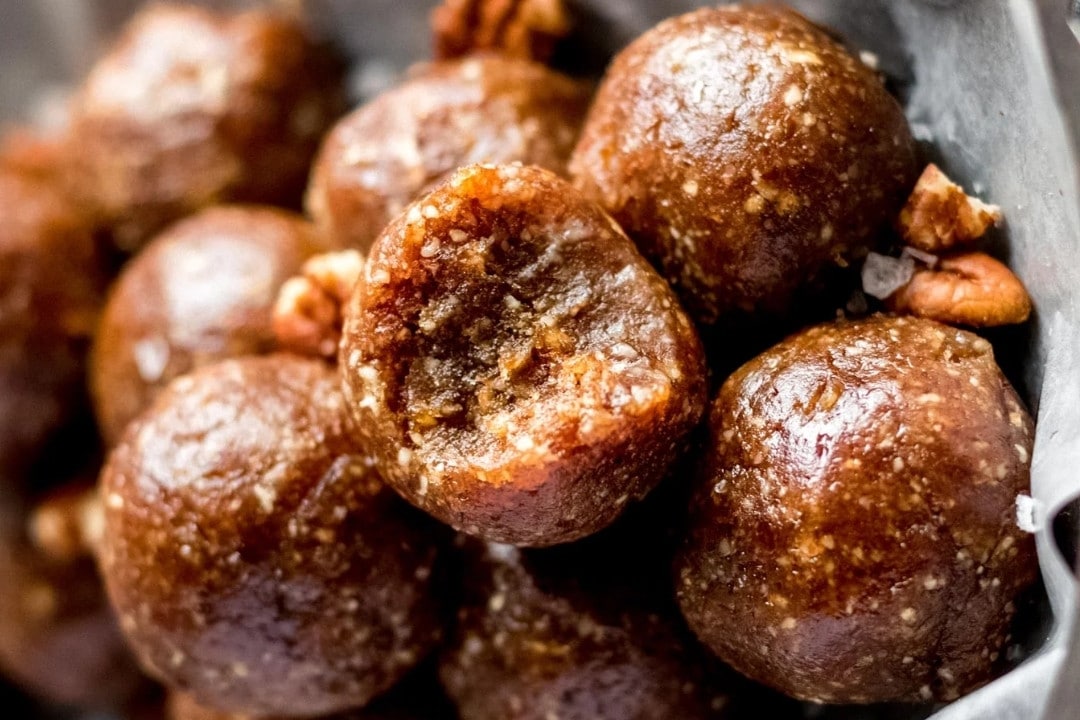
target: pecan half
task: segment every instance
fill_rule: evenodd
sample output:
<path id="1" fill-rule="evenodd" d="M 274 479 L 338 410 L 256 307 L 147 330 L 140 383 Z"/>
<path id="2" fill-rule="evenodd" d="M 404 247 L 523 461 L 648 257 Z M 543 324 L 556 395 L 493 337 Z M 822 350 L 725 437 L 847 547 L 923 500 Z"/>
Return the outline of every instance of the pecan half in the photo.
<path id="1" fill-rule="evenodd" d="M 917 270 L 910 281 L 887 300 L 887 305 L 894 311 L 934 319 L 945 323 L 981 327 L 1021 323 L 1027 320 L 1032 309 L 1031 299 L 1022 283 L 1007 266 L 984 253 L 970 252 L 942 258 L 937 268 Z"/>
<path id="2" fill-rule="evenodd" d="M 933 163 L 926 167 L 899 216 L 898 225 L 905 242 L 918 249 L 933 253 L 948 249 L 955 245 L 969 243 L 981 237 L 991 225 L 1000 222 L 1002 215 L 999 207 L 987 204 L 966 194 L 962 188 L 953 182 Z"/>
<path id="3" fill-rule="evenodd" d="M 354 249 L 315 256 L 308 260 L 302 268 L 302 275 L 287 280 L 280 289 L 273 312 L 273 327 L 279 347 L 304 355 L 332 358 L 336 355 L 341 335 L 343 306 L 347 302 L 358 279 L 363 265 L 363 256 Z"/>
<path id="4" fill-rule="evenodd" d="M 446 0 L 431 14 L 431 22 L 434 33 L 435 56 L 440 59 L 460 57 L 475 51 L 492 50 L 514 57 L 544 62 L 550 57 L 558 40 L 568 34 L 570 27 L 569 18 L 562 0 Z"/>

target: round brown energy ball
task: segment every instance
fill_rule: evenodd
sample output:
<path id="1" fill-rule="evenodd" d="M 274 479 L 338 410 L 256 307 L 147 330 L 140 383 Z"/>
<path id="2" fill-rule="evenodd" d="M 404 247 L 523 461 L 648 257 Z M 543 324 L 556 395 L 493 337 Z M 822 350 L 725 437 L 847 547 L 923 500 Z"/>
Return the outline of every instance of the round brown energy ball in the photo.
<path id="1" fill-rule="evenodd" d="M 706 403 L 705 368 L 700 340 L 672 292 L 605 213 L 552 173 L 533 166 L 465 167 L 393 222 L 376 241 L 346 312 L 341 351 L 345 393 L 362 439 L 375 455 L 388 482 L 409 501 L 459 530 L 490 540 L 520 545 L 549 545 L 581 538 L 611 523 L 633 501 L 649 493 L 682 450 Z"/>
<path id="2" fill-rule="evenodd" d="M 315 165 L 305 204 L 318 225 L 339 246 L 366 251 L 382 229 L 410 203 L 461 166 L 476 163 L 522 163 L 540 166 L 562 174 L 575 141 L 591 95 L 588 87 L 536 63 L 493 55 L 424 65 L 400 86 L 387 92 L 342 119 L 326 138 Z"/>
<path id="3" fill-rule="evenodd" d="M 22 484 L 27 469 L 49 438 L 71 420 L 84 403 L 84 358 L 101 304 L 103 277 L 93 235 L 83 215 L 52 184 L 0 165 L 0 483 Z"/>
<path id="4" fill-rule="evenodd" d="M 392 685 L 433 647 L 441 632 L 432 575 L 437 549 L 434 528 L 381 484 L 368 459 L 355 451 L 336 372 L 322 362 L 281 355 L 226 360 L 175 380 L 128 430 L 112 452 L 100 479 L 106 511 L 101 563 L 109 595 L 130 645 L 146 669 L 170 686 L 191 693 L 199 704 L 221 711 L 259 715 L 313 716 L 361 706 Z"/>
<path id="5" fill-rule="evenodd" d="M 27 532 L 26 508 L 19 500 L 4 495 L 0 503 L 0 671 L 39 698 L 56 704 L 101 710 L 120 708 L 143 684 L 142 676 L 132 659 L 112 614 L 90 550 L 57 554 L 43 550 Z M 51 514 L 68 514 L 83 504 L 75 488 L 65 488 L 38 505 L 38 511 L 48 508 Z M 79 507 L 80 515 L 90 512 Z"/>
<path id="6" fill-rule="evenodd" d="M 112 228 L 120 248 L 132 251 L 172 220 L 220 201 L 259 202 L 297 206 L 320 138 L 339 113 L 343 103 L 339 68 L 318 48 L 298 21 L 266 9 L 231 13 L 184 5 L 155 4 L 138 13 L 128 24 L 107 54 L 94 66 L 74 103 L 70 137 L 77 150 L 71 154 L 78 186 L 87 188 L 101 221 Z"/>
<path id="7" fill-rule="evenodd" d="M 471 549 L 465 580 L 465 602 L 459 614 L 457 637 L 440 659 L 440 675 L 463 720 L 548 720 L 653 720 L 659 718 L 701 719 L 728 717 L 729 697 L 719 684 L 711 682 L 695 644 L 673 618 L 678 612 L 650 590 L 669 587 L 664 578 L 649 577 L 660 582 L 643 583 L 627 558 L 602 554 L 578 543 L 553 549 L 526 551 L 500 544 Z"/>
<path id="8" fill-rule="evenodd" d="M 873 71 L 797 13 L 784 8 L 732 6 L 702 9 L 661 23 L 626 48 L 613 62 L 599 90 L 570 165 L 577 185 L 607 209 L 674 286 L 695 319 L 709 324 L 732 312 L 783 314 L 795 294 L 823 270 L 866 252 L 877 230 L 895 217 L 915 179 L 914 144 L 901 108 Z"/>
<path id="9" fill-rule="evenodd" d="M 684 548 L 677 562 L 679 603 L 692 628 L 725 662 L 750 677 L 803 700 L 841 703 L 952 700 L 989 680 L 999 663 L 1018 594 L 1034 580 L 1037 569 L 1033 539 L 1018 526 L 1018 496 L 1029 491 L 1029 463 L 1033 437 L 1032 421 L 994 361 L 990 343 L 975 335 L 927 320 L 878 316 L 866 320 L 819 326 L 792 337 L 740 368 L 724 385 L 710 412 L 710 442 Z"/>
<path id="10" fill-rule="evenodd" d="M 251 206 L 222 206 L 211 208 L 176 223 L 149 243 L 127 266 L 112 289 L 95 340 L 91 360 L 91 389 L 98 421 L 108 444 L 116 443 L 124 429 L 171 380 L 197 367 L 229 357 L 266 353 L 275 347 L 271 315 L 280 285 L 300 271 L 304 261 L 321 248 L 311 226 L 299 216 L 280 210 Z"/>

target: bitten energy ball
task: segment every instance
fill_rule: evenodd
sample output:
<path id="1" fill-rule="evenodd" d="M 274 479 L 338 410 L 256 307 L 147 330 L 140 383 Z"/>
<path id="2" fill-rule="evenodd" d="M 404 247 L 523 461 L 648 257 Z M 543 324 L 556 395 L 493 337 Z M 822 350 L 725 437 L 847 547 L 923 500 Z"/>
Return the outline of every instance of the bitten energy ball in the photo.
<path id="1" fill-rule="evenodd" d="M 733 6 L 704 9 L 665 21 L 626 48 L 607 71 L 570 164 L 577 185 L 606 208 L 670 280 L 693 315 L 707 324 L 733 311 L 780 313 L 787 309 L 794 294 L 823 270 L 866 252 L 877 229 L 894 219 L 915 179 L 914 144 L 901 108 L 875 73 L 795 12 L 782 8 Z"/>
<path id="2" fill-rule="evenodd" d="M 286 211 L 252 206 L 222 206 L 205 210 L 170 227 L 129 263 L 111 291 L 94 344 L 91 362 L 91 387 L 95 408 L 104 437 L 111 444 L 117 441 L 126 426 L 174 378 L 200 366 L 229 357 L 266 353 L 276 346 L 271 316 L 280 285 L 299 271 L 306 259 L 321 248 L 312 227 L 300 217 Z"/>
<path id="3" fill-rule="evenodd" d="M 200 704 L 222 711 L 259 715 L 314 716 L 360 706 L 392 685 L 431 649 L 441 633 L 431 576 L 437 547 L 424 518 L 407 507 L 377 478 L 367 459 L 355 452 L 336 375 L 324 362 L 275 355 L 225 361 L 177 379 L 127 431 L 112 453 L 101 477 L 106 512 L 101 564 L 109 594 L 129 642 L 146 669 L 172 687 L 190 692 Z"/>
<path id="4" fill-rule="evenodd" d="M 360 435 L 378 459 L 388 482 L 411 502 L 459 530 L 491 540 L 521 545 L 547 545 L 575 540 L 610 524 L 630 502 L 648 493 L 685 446 L 684 439 L 704 411 L 706 387 L 701 342 L 671 291 L 600 207 L 581 198 L 570 185 L 544 169 L 516 166 L 474 166 L 462 169 L 391 224 L 376 241 L 346 314 L 341 351 L 345 392 Z"/>
<path id="5" fill-rule="evenodd" d="M 318 225 L 338 246 L 366 250 L 384 227 L 410 203 L 461 166 L 476 163 L 527 163 L 563 173 L 591 96 L 588 87 L 536 63 L 492 55 L 424 65 L 410 79 L 343 118 L 327 136 L 316 162 L 305 204 Z"/>
<path id="6" fill-rule="evenodd" d="M 801 699 L 835 703 L 952 700 L 991 679 L 1003 650 L 1017 595 L 1034 580 L 1037 567 L 1032 538 L 1017 526 L 1017 497 L 1028 492 L 1033 423 L 994 361 L 991 345 L 980 337 L 927 320 L 878 316 L 863 321 L 819 326 L 792 337 L 739 369 L 724 385 L 711 410 L 710 441 L 701 484 L 692 506 L 689 534 L 677 565 L 679 602 L 692 628 L 724 661 L 750 677 Z"/>
<path id="7" fill-rule="evenodd" d="M 0 164 L 0 483 L 22 481 L 24 472 L 52 434 L 68 423 L 81 403 L 84 372 L 83 361 L 101 303 L 102 274 L 95 249 L 94 238 L 79 210 L 49 183 Z"/>
<path id="8" fill-rule="evenodd" d="M 473 548 L 465 580 L 465 604 L 459 613 L 458 636 L 440 660 L 440 675 L 463 720 L 548 720 L 653 720 L 659 718 L 703 719 L 727 717 L 728 696 L 709 684 L 701 658 L 670 616 L 676 611 L 649 594 L 649 585 L 636 583 L 629 563 L 573 545 L 542 551 L 522 551 L 506 545 L 488 545 L 486 549 Z M 663 581 L 651 583 L 653 587 L 668 587 Z"/>
<path id="9" fill-rule="evenodd" d="M 216 202 L 234 201 L 297 205 L 320 137 L 341 109 L 340 72 L 294 19 L 264 9 L 228 14 L 192 6 L 155 4 L 140 12 L 127 26 L 109 52 L 94 67 L 74 103 L 71 136 L 76 149 L 71 155 L 79 186 L 88 188 L 101 221 L 112 228 L 119 247 L 132 251 L 169 222 Z"/>

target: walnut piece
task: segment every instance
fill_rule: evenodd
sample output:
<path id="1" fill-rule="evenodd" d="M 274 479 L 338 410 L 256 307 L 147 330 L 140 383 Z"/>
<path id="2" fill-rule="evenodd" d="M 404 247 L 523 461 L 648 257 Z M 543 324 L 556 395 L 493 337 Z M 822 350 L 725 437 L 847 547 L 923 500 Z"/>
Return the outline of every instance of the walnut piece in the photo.
<path id="1" fill-rule="evenodd" d="M 61 562 L 69 562 L 92 555 L 100 541 L 104 522 L 101 500 L 96 485 L 84 488 L 66 488 L 44 501 L 35 508 L 29 519 L 29 535 L 33 543 L 46 557 Z"/>
<path id="2" fill-rule="evenodd" d="M 920 250 L 933 253 L 948 249 L 956 245 L 969 243 L 981 237 L 991 225 L 1001 222 L 1002 214 L 998 206 L 987 204 L 966 194 L 962 188 L 953 182 L 933 163 L 926 167 L 899 216 L 899 229 L 906 243 Z"/>
<path id="3" fill-rule="evenodd" d="M 920 269 L 915 272 L 910 282 L 889 298 L 886 304 L 894 311 L 928 318 L 951 324 L 984 327 L 1021 323 L 1027 320 L 1032 309 L 1031 299 L 1022 283 L 1009 268 L 997 260 L 982 252 L 970 252 L 943 257 L 936 269 Z"/>
<path id="4" fill-rule="evenodd" d="M 448 59 L 463 56 L 475 51 L 491 50 L 513 57 L 544 62 L 550 57 L 558 40 L 567 35 L 570 28 L 569 18 L 562 0 L 446 0 L 431 13 L 436 59 Z"/>
<path id="5" fill-rule="evenodd" d="M 336 355 L 341 335 L 343 306 L 350 296 L 363 266 L 363 257 L 356 249 L 318 255 L 308 260 L 302 268 L 302 275 L 287 280 L 280 289 L 273 313 L 273 329 L 280 347 L 302 355 L 332 358 Z"/>

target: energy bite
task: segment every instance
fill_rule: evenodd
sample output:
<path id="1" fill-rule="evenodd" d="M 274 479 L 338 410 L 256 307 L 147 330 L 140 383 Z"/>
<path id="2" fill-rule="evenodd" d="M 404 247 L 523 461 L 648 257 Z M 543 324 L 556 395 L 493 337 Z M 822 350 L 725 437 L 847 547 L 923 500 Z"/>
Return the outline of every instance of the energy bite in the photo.
<path id="1" fill-rule="evenodd" d="M 704 412 L 706 390 L 703 352 L 694 328 L 671 291 L 608 216 L 553 173 L 531 166 L 472 166 L 461 170 L 389 225 L 374 245 L 346 313 L 340 354 L 345 394 L 361 440 L 377 458 L 388 483 L 414 504 L 465 533 L 514 545 L 540 546 L 572 541 L 609 525 L 629 503 L 649 493 L 685 446 L 685 437 Z"/>
<path id="2" fill-rule="evenodd" d="M 659 599 L 624 561 L 579 544 L 541 551 L 525 551 L 504 545 L 472 546 L 465 578 L 465 602 L 460 612 L 456 640 L 440 658 L 440 675 L 463 720 L 548 720 L 653 720 L 657 718 L 703 719 L 725 717 L 730 697 L 707 678 L 704 661 Z M 664 582 L 653 582 L 652 587 L 668 587 Z"/>
<path id="3" fill-rule="evenodd" d="M 540 166 L 563 174 L 590 99 L 589 87 L 534 62 L 495 55 L 483 55 L 424 65 L 398 87 L 391 89 L 342 119 L 325 138 L 313 170 L 305 205 L 318 226 L 339 247 L 366 251 L 384 227 L 410 203 L 462 166 L 474 163 L 522 163 Z"/>
<path id="4" fill-rule="evenodd" d="M 800 699 L 838 703 L 952 700 L 992 679 L 1005 645 L 1018 594 L 1033 582 L 1037 569 L 1033 540 L 1017 524 L 1018 497 L 1028 492 L 1033 422 L 995 363 L 990 343 L 976 335 L 922 319 L 875 316 L 865 320 L 819 326 L 793 336 L 739 369 L 723 386 L 711 409 L 709 444 L 683 550 L 677 561 L 678 597 L 684 614 L 698 637 L 736 670 Z"/>
<path id="5" fill-rule="evenodd" d="M 220 711 L 256 715 L 315 716 L 361 706 L 396 682 L 434 646 L 442 631 L 432 575 L 437 552 L 435 529 L 385 487 L 353 442 L 336 373 L 323 362 L 280 355 L 227 360 L 176 379 L 126 431 L 100 476 L 105 506 L 105 528 L 100 561 L 109 594 L 124 633 L 145 669 L 171 687 L 191 693 L 199 704 Z"/>
<path id="6" fill-rule="evenodd" d="M 0 163 L 0 484 L 25 484 L 25 472 L 51 437 L 71 421 L 83 403 L 84 360 L 100 307 L 104 278 L 92 231 L 79 209 L 51 183 Z"/>
<path id="7" fill-rule="evenodd" d="M 57 553 L 56 542 L 45 548 L 38 543 L 48 532 L 27 533 L 26 505 L 0 490 L 0 667 L 4 674 L 41 699 L 58 704 L 103 710 L 120 708 L 142 686 L 143 680 L 127 649 L 106 598 L 93 558 L 85 546 Z M 100 528 L 99 515 L 83 505 L 81 490 L 68 487 L 36 504 L 32 518 L 49 517 L 66 525 L 89 524 Z"/>
<path id="8" fill-rule="evenodd" d="M 877 230 L 894 219 L 916 177 L 914 144 L 902 110 L 875 72 L 798 14 L 785 8 L 729 6 L 703 9 L 663 22 L 622 50 L 606 73 L 570 164 L 576 185 L 607 209 L 674 286 L 694 318 L 709 324 L 735 311 L 779 314 L 789 309 L 793 296 L 823 271 L 866 253 Z"/>
<path id="9" fill-rule="evenodd" d="M 298 215 L 273 208 L 250 206 L 221 206 L 207 209 L 175 224 L 153 240 L 128 264 L 111 291 L 93 347 L 90 378 L 94 407 L 104 436 L 110 445 L 117 441 L 128 423 L 173 379 L 200 366 L 229 357 L 270 352 L 275 346 L 272 316 L 278 290 L 321 246 L 311 225 Z"/>
<path id="10" fill-rule="evenodd" d="M 105 56 L 96 63 L 74 102 L 70 134 L 76 151 L 71 154 L 78 186 L 87 188 L 100 221 L 112 229 L 117 243 L 123 250 L 136 250 L 154 233 L 181 216 L 218 202 L 229 201 L 298 205 L 318 141 L 342 109 L 341 69 L 320 49 L 296 19 L 267 9 L 228 13 L 188 5 L 154 4 L 135 15 Z"/>

